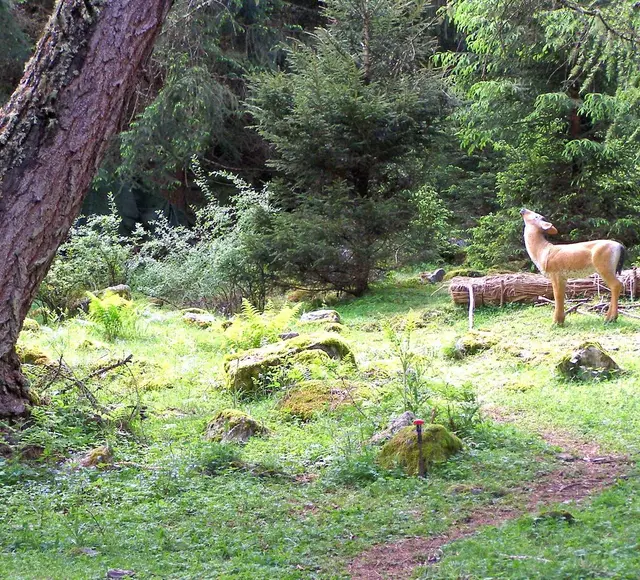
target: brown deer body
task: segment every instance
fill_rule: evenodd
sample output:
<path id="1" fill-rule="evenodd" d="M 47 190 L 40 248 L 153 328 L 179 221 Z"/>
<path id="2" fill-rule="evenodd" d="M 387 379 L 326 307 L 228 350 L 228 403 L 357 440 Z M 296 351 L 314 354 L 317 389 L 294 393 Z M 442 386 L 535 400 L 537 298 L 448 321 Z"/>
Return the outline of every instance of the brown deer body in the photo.
<path id="1" fill-rule="evenodd" d="M 553 320 L 555 324 L 562 325 L 565 319 L 564 304 L 566 283 L 567 279 L 587 276 L 596 272 L 604 279 L 611 291 L 611 301 L 604 322 L 616 321 L 618 314 L 618 299 L 623 287 L 615 275 L 621 272 L 625 253 L 624 245 L 612 240 L 601 240 L 559 245 L 552 244 L 545 238 L 545 234 L 557 234 L 556 228 L 539 214 L 523 208 L 520 212 L 525 222 L 524 235 L 526 249 L 533 262 L 543 274 L 549 278 L 553 287 L 555 307 Z"/>

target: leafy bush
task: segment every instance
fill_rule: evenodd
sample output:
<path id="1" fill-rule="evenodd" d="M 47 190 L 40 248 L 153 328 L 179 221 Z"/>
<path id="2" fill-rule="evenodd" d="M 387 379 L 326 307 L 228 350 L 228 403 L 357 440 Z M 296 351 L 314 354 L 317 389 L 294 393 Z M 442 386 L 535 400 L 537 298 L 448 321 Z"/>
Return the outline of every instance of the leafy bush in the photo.
<path id="1" fill-rule="evenodd" d="M 366 485 L 379 479 L 384 472 L 376 462 L 376 454 L 373 450 L 365 449 L 358 453 L 339 458 L 328 467 L 323 476 L 323 481 L 331 485 L 360 486 Z"/>
<path id="2" fill-rule="evenodd" d="M 202 449 L 197 460 L 198 465 L 202 472 L 213 477 L 227 470 L 241 467 L 243 464 L 241 460 L 238 448 L 229 444 L 212 442 Z"/>
<path id="3" fill-rule="evenodd" d="M 196 223 L 192 231 L 183 227 L 172 228 L 165 218 L 159 217 L 155 224 L 154 238 L 143 243 L 137 256 L 132 285 L 146 294 L 166 299 L 177 304 L 205 307 L 229 314 L 238 310 L 244 297 L 260 309 L 265 307 L 267 294 L 274 284 L 274 278 L 270 268 L 271 256 L 261 243 L 260 232 L 268 226 L 274 210 L 270 204 L 270 195 L 267 188 L 257 191 L 235 176 L 225 173 L 215 174 L 231 181 L 238 189 L 228 205 L 222 206 L 216 201 L 207 184 L 207 178 L 195 163 L 194 168 L 199 176 L 197 182 L 208 200 L 207 204 L 196 212 Z"/>
<path id="4" fill-rule="evenodd" d="M 56 316 L 64 316 L 74 310 L 87 291 L 94 291 L 118 284 L 126 283 L 129 277 L 134 245 L 139 241 L 139 230 L 134 236 L 124 237 L 119 232 L 121 219 L 117 215 L 115 205 L 111 197 L 110 202 L 110 213 L 105 215 L 94 215 L 77 221 L 66 242 L 62 244 L 48 272 L 37 293 L 36 302 L 45 307 Z"/>

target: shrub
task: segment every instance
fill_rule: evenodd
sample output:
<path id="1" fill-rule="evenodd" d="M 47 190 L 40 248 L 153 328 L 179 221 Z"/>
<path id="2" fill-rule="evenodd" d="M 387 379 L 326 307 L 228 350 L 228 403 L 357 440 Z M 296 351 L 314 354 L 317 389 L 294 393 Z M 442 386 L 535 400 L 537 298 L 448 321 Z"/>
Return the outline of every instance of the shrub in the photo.
<path id="1" fill-rule="evenodd" d="M 197 182 L 207 199 L 207 204 L 196 212 L 196 223 L 193 230 L 182 227 L 172 228 L 165 218 L 159 217 L 155 223 L 154 237 L 143 244 L 136 259 L 132 285 L 142 292 L 180 305 L 199 306 L 229 314 L 238 310 L 244 297 L 260 309 L 265 308 L 267 295 L 272 288 L 275 280 L 270 268 L 272 257 L 262 244 L 260 232 L 267 228 L 274 211 L 270 204 L 270 195 L 267 188 L 257 191 L 235 176 L 225 173 L 204 175 L 196 163 L 193 168 L 198 176 Z M 238 189 L 228 205 L 222 206 L 215 200 L 206 180 L 213 175 L 229 179 Z"/>
<path id="2" fill-rule="evenodd" d="M 37 293 L 36 300 L 57 317 L 66 315 L 74 310 L 87 291 L 94 291 L 118 284 L 126 283 L 129 277 L 134 245 L 138 242 L 140 231 L 128 238 L 120 235 L 119 230 L 121 220 L 117 215 L 115 205 L 110 197 L 110 213 L 105 215 L 94 215 L 77 221 L 66 242 L 60 246 L 59 251 Z"/>

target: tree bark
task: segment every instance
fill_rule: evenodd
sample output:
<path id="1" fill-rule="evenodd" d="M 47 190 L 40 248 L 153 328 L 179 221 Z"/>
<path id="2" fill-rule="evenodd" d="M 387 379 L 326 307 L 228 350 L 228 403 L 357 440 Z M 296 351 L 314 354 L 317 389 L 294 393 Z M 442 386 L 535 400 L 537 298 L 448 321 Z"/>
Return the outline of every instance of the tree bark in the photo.
<path id="1" fill-rule="evenodd" d="M 15 352 L 15 345 L 23 322 L 39 286 L 59 246 L 65 238 L 80 209 L 91 180 L 104 154 L 108 141 L 118 129 L 127 98 L 135 86 L 138 75 L 149 55 L 172 0 L 59 0 L 18 88 L 0 112 L 0 417 L 14 417 L 28 413 L 28 388 Z"/>

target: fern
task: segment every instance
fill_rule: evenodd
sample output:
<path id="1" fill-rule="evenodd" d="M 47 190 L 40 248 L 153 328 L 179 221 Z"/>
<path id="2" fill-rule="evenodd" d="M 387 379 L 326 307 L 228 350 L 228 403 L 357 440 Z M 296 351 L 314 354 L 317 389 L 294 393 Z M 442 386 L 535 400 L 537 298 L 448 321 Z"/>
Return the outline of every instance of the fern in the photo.
<path id="1" fill-rule="evenodd" d="M 249 300 L 243 299 L 241 310 L 231 326 L 224 332 L 224 350 L 236 351 L 257 348 L 278 341 L 280 335 L 290 324 L 299 311 L 301 305 L 277 307 L 270 303 L 262 314 Z"/>
<path id="2" fill-rule="evenodd" d="M 90 292 L 86 292 L 90 300 L 89 309 L 89 319 L 94 322 L 106 340 L 113 341 L 124 336 L 131 335 L 136 327 L 137 315 L 133 307 L 133 303 L 116 294 L 108 292 L 103 298 L 99 298 Z"/>

